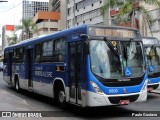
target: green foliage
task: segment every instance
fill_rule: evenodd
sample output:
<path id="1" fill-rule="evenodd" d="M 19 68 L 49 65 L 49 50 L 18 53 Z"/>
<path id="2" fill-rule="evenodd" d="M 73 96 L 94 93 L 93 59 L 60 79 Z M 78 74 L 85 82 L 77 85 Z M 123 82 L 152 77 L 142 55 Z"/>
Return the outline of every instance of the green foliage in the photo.
<path id="1" fill-rule="evenodd" d="M 9 37 L 7 35 L 8 38 L 7 39 L 9 44 L 10 45 L 8 46 L 13 45 L 19 42 L 18 38 L 16 34 L 15 33 L 13 37 Z"/>
<path id="2" fill-rule="evenodd" d="M 18 25 L 14 28 L 17 30 L 21 30 L 25 32 L 26 33 L 26 37 L 27 39 L 32 37 L 32 34 L 35 32 L 37 32 L 37 25 L 34 23 L 33 23 L 32 19 L 26 19 L 28 20 L 24 20 L 20 21 L 22 22 L 22 25 Z"/>
<path id="3" fill-rule="evenodd" d="M 139 6 L 140 7 L 136 8 L 133 6 L 137 3 L 145 3 L 151 5 L 155 5 L 159 7 L 160 9 L 160 0 L 125 0 L 124 4 L 123 2 L 117 2 L 120 0 L 105 0 L 105 4 L 104 5 L 101 9 L 101 14 L 104 15 L 105 15 L 105 12 L 108 11 L 109 7 L 113 8 L 114 7 L 119 7 L 120 9 L 119 8 L 119 12 L 115 17 L 116 23 L 120 24 L 123 23 L 127 23 L 129 21 L 134 22 L 131 20 L 133 20 L 132 18 L 134 14 L 135 9 L 136 10 L 142 14 L 145 19 L 147 19 L 147 23 L 148 21 L 150 25 L 152 20 L 151 17 L 151 16 L 148 12 L 147 7 L 146 9 L 143 5 L 139 5 Z"/>

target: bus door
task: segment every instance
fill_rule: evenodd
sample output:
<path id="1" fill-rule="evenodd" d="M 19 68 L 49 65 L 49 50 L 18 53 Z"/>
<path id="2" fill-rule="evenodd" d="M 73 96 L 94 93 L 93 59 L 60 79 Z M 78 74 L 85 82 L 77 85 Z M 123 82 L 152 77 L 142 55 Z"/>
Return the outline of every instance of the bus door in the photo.
<path id="1" fill-rule="evenodd" d="M 81 104 L 81 84 L 80 80 L 82 75 L 81 71 L 82 65 L 81 66 L 82 60 L 82 49 L 81 51 L 82 47 L 81 42 L 72 42 L 68 44 L 68 64 L 69 62 L 68 70 L 69 74 L 68 72 L 69 82 L 69 89 L 70 93 L 69 94 L 69 98 L 70 102 L 78 104 Z"/>
<path id="2" fill-rule="evenodd" d="M 10 83 L 12 83 L 12 67 L 13 59 L 12 55 L 13 57 L 13 52 L 9 52 L 9 60 L 8 69 L 8 73 L 10 77 L 9 80 L 10 78 Z"/>
<path id="3" fill-rule="evenodd" d="M 26 64 L 28 68 L 27 70 L 29 71 L 27 71 L 28 75 L 28 89 L 31 90 L 33 89 L 33 84 L 32 80 L 33 74 L 32 76 L 33 68 L 33 49 L 28 49 L 27 52 L 27 58 L 28 64 Z"/>

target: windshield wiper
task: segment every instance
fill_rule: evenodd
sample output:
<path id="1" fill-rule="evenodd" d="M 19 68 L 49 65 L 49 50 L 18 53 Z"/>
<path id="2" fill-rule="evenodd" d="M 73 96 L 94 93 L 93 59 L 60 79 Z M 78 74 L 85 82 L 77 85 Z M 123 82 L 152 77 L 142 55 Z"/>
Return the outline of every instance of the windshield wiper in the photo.
<path id="1" fill-rule="evenodd" d="M 112 42 L 107 38 L 105 36 L 104 39 L 106 43 L 112 52 L 113 52 L 117 55 L 119 56 L 120 55 L 117 48 L 113 46 Z"/>

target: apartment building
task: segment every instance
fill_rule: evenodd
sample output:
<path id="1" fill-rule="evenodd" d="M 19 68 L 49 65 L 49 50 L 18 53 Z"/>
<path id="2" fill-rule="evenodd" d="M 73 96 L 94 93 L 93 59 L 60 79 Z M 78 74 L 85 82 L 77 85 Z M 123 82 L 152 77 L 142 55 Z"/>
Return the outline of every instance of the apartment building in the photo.
<path id="1" fill-rule="evenodd" d="M 52 12 L 44 11 L 41 11 L 37 12 L 37 13 L 33 19 L 33 22 L 37 24 L 37 30 L 38 28 L 37 33 L 36 31 L 33 35 L 35 38 L 35 36 L 44 35 L 50 34 L 55 32 L 58 31 L 58 21 L 60 18 L 60 13 L 58 12 Z"/>
<path id="2" fill-rule="evenodd" d="M 100 9 L 103 5 L 104 4 L 104 0 L 50 0 L 49 3 L 49 11 L 60 11 L 61 17 L 60 16 L 59 26 L 62 27 L 58 29 L 60 30 L 64 30 L 62 29 L 68 28 L 82 24 L 107 24 L 107 25 L 109 24 L 109 20 L 108 15 L 109 17 L 109 12 L 106 12 L 106 15 L 104 16 L 101 15 Z"/>
<path id="3" fill-rule="evenodd" d="M 66 7 L 68 6 L 66 5 L 67 1 L 65 0 L 49 0 L 49 11 L 56 12 L 60 12 L 60 19 L 58 21 L 58 29 L 59 31 L 65 29 L 66 29 L 67 26 L 66 25 L 67 9 Z"/>
<path id="4" fill-rule="evenodd" d="M 100 9 L 103 5 L 104 4 L 104 0 L 67 0 L 67 28 L 69 28 L 73 26 L 75 26 L 86 23 L 87 24 L 109 24 L 109 19 L 104 19 L 104 16 L 101 15 Z M 109 16 L 106 13 L 107 17 Z"/>
<path id="5" fill-rule="evenodd" d="M 23 0 L 22 5 L 22 20 L 27 19 L 32 19 L 38 11 L 48 11 L 48 2 L 41 2 L 35 1 Z"/>
<path id="6" fill-rule="evenodd" d="M 160 41 L 160 9 L 156 8 L 157 9 L 150 10 L 149 13 L 151 14 L 152 18 L 152 22 L 149 32 L 151 32 L 153 36 L 159 39 Z"/>

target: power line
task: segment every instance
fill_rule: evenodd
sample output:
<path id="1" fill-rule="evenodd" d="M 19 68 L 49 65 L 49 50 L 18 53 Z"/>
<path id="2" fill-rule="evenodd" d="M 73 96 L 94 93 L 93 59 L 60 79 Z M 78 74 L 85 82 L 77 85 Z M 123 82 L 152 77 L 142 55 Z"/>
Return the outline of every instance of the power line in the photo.
<path id="1" fill-rule="evenodd" d="M 0 0 L 0 2 L 9 2 L 7 1 L 2 1 Z"/>
<path id="2" fill-rule="evenodd" d="M 22 2 L 20 3 L 15 6 L 4 11 L 0 11 L 0 13 L 3 13 L 11 10 L 15 8 L 21 4 L 22 4 Z"/>

